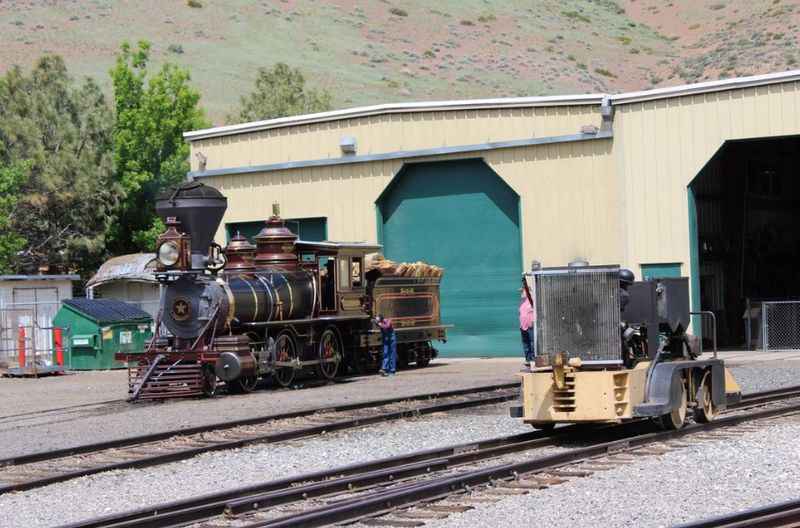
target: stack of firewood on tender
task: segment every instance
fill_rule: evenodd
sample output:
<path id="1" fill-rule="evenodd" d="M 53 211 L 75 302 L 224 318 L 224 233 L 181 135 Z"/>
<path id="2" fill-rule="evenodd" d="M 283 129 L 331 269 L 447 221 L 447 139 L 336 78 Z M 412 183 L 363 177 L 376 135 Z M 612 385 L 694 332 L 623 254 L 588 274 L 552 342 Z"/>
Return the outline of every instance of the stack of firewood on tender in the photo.
<path id="1" fill-rule="evenodd" d="M 374 269 L 379 270 L 383 276 L 414 277 L 442 277 L 444 269 L 440 267 L 420 261 L 412 263 L 398 263 L 385 258 L 381 253 L 374 253 L 366 256 L 366 267 L 367 271 Z"/>

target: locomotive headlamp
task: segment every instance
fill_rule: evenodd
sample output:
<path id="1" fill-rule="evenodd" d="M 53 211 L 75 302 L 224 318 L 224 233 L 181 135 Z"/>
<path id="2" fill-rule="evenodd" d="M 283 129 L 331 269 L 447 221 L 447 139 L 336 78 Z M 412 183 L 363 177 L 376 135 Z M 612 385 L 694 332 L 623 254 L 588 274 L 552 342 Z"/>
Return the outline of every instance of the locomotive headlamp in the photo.
<path id="1" fill-rule="evenodd" d="M 177 245 L 173 242 L 163 242 L 158 249 L 158 259 L 161 264 L 168 267 L 174 266 L 178 261 L 180 257 L 180 252 Z"/>

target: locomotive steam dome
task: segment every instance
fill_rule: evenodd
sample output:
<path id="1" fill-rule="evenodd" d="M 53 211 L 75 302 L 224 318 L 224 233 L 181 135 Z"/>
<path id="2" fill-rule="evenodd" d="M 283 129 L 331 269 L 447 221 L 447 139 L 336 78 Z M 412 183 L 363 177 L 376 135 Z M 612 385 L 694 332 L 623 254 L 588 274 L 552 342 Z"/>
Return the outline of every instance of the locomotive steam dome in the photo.
<path id="1" fill-rule="evenodd" d="M 176 217 L 181 223 L 180 230 L 191 235 L 192 268 L 204 268 L 202 258 L 206 255 L 218 227 L 227 208 L 227 198 L 216 189 L 199 182 L 186 182 L 160 194 L 156 200 L 156 213 L 166 222 L 167 217 Z"/>
<path id="2" fill-rule="evenodd" d="M 298 236 L 286 227 L 284 221 L 280 218 L 276 203 L 273 207 L 273 215 L 266 221 L 266 227 L 261 230 L 255 238 L 257 247 L 255 261 L 257 267 L 270 266 L 277 266 L 287 269 L 297 268 L 297 256 L 294 244 Z"/>
<path id="3" fill-rule="evenodd" d="M 253 269 L 256 246 L 252 244 L 243 236 L 238 232 L 231 239 L 225 249 L 225 254 L 227 258 L 226 270 L 248 270 Z"/>

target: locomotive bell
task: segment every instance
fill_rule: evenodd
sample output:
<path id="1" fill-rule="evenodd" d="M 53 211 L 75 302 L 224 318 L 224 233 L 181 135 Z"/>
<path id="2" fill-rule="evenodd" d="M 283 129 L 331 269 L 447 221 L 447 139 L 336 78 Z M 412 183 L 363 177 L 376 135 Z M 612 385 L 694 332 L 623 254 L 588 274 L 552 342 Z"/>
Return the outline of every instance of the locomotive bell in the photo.
<path id="1" fill-rule="evenodd" d="M 191 268 L 196 269 L 205 268 L 205 258 L 216 231 L 227 208 L 227 198 L 216 189 L 199 182 L 186 182 L 160 194 L 156 200 L 156 212 L 165 222 L 168 217 L 175 217 L 180 223 L 182 231 L 191 236 Z"/>

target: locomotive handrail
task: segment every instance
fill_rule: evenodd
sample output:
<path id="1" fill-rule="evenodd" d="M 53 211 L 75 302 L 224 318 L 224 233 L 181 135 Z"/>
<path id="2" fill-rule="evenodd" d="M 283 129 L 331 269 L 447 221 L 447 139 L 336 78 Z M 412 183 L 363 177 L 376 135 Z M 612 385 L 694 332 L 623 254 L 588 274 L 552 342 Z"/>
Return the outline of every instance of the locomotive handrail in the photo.
<path id="1" fill-rule="evenodd" d="M 336 321 L 343 320 L 366 319 L 370 319 L 369 315 L 364 314 L 360 315 L 338 316 L 326 316 L 315 318 L 298 319 L 290 320 L 266 321 L 259 321 L 242 323 L 242 326 L 253 327 L 260 327 L 281 325 L 298 324 L 316 321 Z"/>
<path id="2" fill-rule="evenodd" d="M 453 328 L 456 326 L 452 324 L 444 324 L 442 325 L 431 325 L 421 326 L 399 327 L 395 328 L 395 332 L 404 332 L 409 331 L 424 330 L 446 328 Z M 370 329 L 368 333 L 379 333 L 382 331 L 375 329 Z"/>

